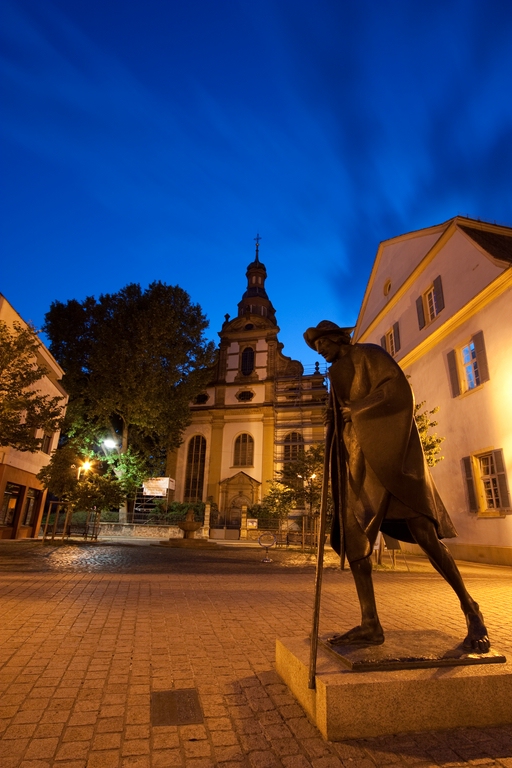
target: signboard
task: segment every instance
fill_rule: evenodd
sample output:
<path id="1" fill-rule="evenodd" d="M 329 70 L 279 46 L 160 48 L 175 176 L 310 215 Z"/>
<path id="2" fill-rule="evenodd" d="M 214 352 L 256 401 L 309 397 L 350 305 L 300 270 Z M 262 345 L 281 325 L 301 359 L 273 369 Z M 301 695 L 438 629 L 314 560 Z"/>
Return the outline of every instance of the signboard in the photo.
<path id="1" fill-rule="evenodd" d="M 175 479 L 167 477 L 148 478 L 143 484 L 143 495 L 148 496 L 156 496 L 163 497 L 167 496 L 167 490 L 175 490 Z"/>
<path id="2" fill-rule="evenodd" d="M 247 518 L 247 529 L 257 529 L 258 527 L 258 520 L 256 517 L 255 519 L 251 518 Z"/>

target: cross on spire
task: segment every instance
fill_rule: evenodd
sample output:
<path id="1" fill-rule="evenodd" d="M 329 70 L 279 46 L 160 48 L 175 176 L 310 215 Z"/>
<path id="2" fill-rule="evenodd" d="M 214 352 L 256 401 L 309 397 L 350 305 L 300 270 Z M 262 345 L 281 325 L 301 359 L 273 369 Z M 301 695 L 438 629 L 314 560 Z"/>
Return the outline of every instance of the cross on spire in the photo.
<path id="1" fill-rule="evenodd" d="M 258 232 L 257 235 L 254 239 L 256 243 L 256 261 L 259 261 L 259 242 L 261 239 L 261 237 Z"/>

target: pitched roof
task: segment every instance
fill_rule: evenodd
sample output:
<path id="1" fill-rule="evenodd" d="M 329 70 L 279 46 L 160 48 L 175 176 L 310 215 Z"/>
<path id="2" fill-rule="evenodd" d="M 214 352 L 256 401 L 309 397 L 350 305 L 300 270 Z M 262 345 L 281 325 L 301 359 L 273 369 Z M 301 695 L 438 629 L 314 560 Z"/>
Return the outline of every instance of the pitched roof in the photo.
<path id="1" fill-rule="evenodd" d="M 493 257 L 508 263 L 512 263 L 512 235 L 501 234 L 476 228 L 470 226 L 459 224 L 459 228 L 463 230 L 466 234 Z"/>

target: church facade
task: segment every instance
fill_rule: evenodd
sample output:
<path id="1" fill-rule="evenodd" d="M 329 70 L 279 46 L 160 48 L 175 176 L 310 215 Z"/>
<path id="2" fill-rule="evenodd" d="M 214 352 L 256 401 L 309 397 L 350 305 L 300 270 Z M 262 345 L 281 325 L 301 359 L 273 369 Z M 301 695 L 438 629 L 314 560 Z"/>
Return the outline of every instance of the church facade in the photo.
<path id="1" fill-rule="evenodd" d="M 267 276 L 265 265 L 259 260 L 259 247 L 257 243 L 255 259 L 246 267 L 247 287 L 239 303 L 237 316 L 232 319 L 227 314 L 221 330 L 217 364 L 212 372 L 212 382 L 191 406 L 191 422 L 184 434 L 181 447 L 169 457 L 168 474 L 175 479 L 175 500 L 183 502 L 209 502 L 212 507 L 210 522 L 211 535 L 237 539 L 243 511 L 261 502 L 271 481 L 284 462 L 292 460 L 300 451 L 324 440 L 323 412 L 327 397 L 325 377 L 316 365 L 314 372 L 306 374 L 301 363 L 284 355 L 278 337 L 279 329 L 274 308 L 266 292 L 265 283 Z"/>

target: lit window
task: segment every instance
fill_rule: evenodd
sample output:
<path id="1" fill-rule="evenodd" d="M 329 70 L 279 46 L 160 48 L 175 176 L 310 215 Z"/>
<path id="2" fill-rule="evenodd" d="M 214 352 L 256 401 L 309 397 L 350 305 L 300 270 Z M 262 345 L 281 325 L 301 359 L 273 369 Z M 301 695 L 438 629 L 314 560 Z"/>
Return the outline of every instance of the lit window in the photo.
<path id="1" fill-rule="evenodd" d="M 466 382 L 466 389 L 472 389 L 480 385 L 480 377 L 474 341 L 471 341 L 468 345 L 464 346 L 461 351 L 462 355 L 462 361 Z"/>
<path id="2" fill-rule="evenodd" d="M 246 433 L 245 433 L 238 436 L 235 441 L 234 452 L 234 466 L 253 466 L 254 446 L 254 442 L 252 436 Z"/>
<path id="3" fill-rule="evenodd" d="M 503 449 L 497 449 L 477 455 L 465 457 L 462 461 L 470 511 L 485 517 L 497 516 L 502 510 L 510 509 L 510 497 L 507 480 Z"/>
<path id="4" fill-rule="evenodd" d="M 206 441 L 204 437 L 200 435 L 194 435 L 190 441 L 188 449 L 186 471 L 184 501 L 189 502 L 202 501 L 204 477 L 206 449 Z"/>
<path id="5" fill-rule="evenodd" d="M 437 276 L 432 285 L 420 296 L 416 300 L 419 330 L 423 329 L 426 325 L 431 324 L 443 309 L 445 305 L 441 277 Z"/>
<path id="6" fill-rule="evenodd" d="M 490 379 L 483 332 L 479 331 L 468 341 L 458 348 L 452 350 L 448 353 L 447 358 L 452 397 L 457 397 L 462 394 L 475 389 Z"/>
<path id="7" fill-rule="evenodd" d="M 0 510 L 0 525 L 12 525 L 18 502 L 21 496 L 22 489 L 20 485 L 8 482 L 5 489 L 1 507 Z"/>

